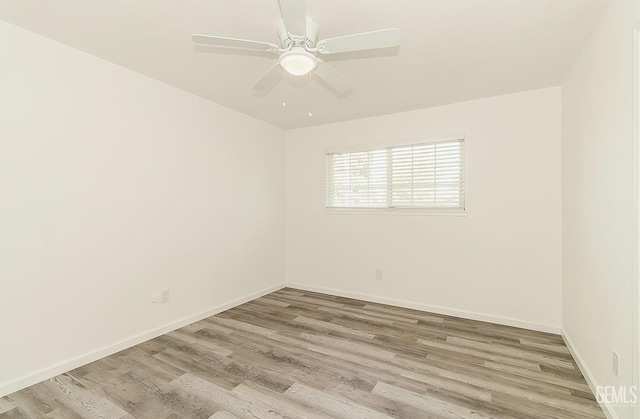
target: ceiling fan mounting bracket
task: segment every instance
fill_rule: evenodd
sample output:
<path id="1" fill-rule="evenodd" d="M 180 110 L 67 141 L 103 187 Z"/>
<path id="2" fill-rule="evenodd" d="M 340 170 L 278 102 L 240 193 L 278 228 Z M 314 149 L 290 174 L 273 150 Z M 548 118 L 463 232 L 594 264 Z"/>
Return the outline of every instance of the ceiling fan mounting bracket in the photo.
<path id="1" fill-rule="evenodd" d="M 289 33 L 285 27 L 284 20 L 280 20 L 278 24 L 278 35 L 281 41 L 281 46 L 283 50 L 290 50 L 291 48 L 298 47 L 304 48 L 307 50 L 313 50 L 315 47 L 319 32 L 315 20 L 309 17 L 306 17 L 306 35 L 297 35 Z"/>

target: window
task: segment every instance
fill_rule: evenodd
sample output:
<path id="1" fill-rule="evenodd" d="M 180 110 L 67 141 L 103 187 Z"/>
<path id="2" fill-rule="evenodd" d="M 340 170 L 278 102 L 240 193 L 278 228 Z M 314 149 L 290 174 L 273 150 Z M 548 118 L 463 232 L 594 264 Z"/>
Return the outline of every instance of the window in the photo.
<path id="1" fill-rule="evenodd" d="M 404 146 L 396 146 L 362 151 L 330 153 L 326 157 L 326 207 L 331 208 L 381 208 L 455 210 L 464 210 L 464 139 L 457 139 Z"/>

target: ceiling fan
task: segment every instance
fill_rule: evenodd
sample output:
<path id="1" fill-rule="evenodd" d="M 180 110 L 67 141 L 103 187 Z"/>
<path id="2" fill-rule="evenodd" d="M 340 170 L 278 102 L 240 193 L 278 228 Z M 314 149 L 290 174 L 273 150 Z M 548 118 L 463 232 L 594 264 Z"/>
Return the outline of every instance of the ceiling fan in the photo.
<path id="1" fill-rule="evenodd" d="M 274 87 L 282 78 L 282 70 L 292 75 L 299 76 L 312 72 L 340 94 L 352 88 L 352 83 L 344 76 L 331 66 L 317 56 L 317 54 L 325 55 L 400 46 L 400 29 L 393 28 L 318 40 L 318 29 L 316 21 L 306 16 L 306 5 L 305 0 L 279 0 L 283 19 L 279 21 L 278 30 L 280 45 L 265 42 L 199 34 L 192 35 L 193 43 L 200 44 L 267 51 L 279 54 L 278 63 L 274 64 L 263 77 L 258 80 L 252 88 L 256 90 L 268 90 Z"/>

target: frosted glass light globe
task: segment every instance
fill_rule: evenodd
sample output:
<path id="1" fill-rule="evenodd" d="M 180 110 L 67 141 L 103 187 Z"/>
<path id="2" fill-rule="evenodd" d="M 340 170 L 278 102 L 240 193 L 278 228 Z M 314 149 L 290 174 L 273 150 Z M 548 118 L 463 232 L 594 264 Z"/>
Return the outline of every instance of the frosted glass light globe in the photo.
<path id="1" fill-rule="evenodd" d="M 309 73 L 316 67 L 317 63 L 315 56 L 301 47 L 295 47 L 280 56 L 279 61 L 280 65 L 289 73 L 293 75 L 304 75 Z"/>

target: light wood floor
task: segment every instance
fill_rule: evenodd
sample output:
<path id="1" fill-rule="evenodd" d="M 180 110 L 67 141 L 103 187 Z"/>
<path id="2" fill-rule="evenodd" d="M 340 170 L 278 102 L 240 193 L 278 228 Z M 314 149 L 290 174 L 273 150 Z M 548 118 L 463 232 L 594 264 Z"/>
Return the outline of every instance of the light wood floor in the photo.
<path id="1" fill-rule="evenodd" d="M 604 416 L 560 336 L 290 289 L 284 289 L 61 375 L 0 399 L 0 418 L 177 418 L 465 418 L 600 418 Z"/>

